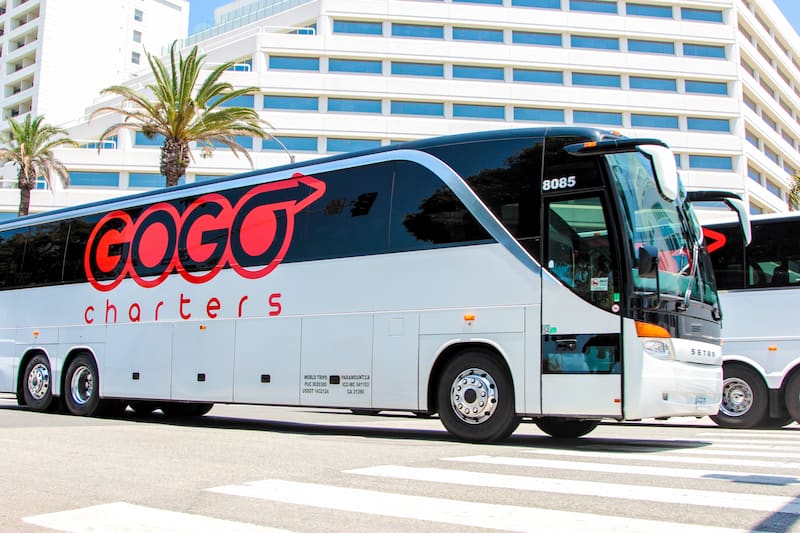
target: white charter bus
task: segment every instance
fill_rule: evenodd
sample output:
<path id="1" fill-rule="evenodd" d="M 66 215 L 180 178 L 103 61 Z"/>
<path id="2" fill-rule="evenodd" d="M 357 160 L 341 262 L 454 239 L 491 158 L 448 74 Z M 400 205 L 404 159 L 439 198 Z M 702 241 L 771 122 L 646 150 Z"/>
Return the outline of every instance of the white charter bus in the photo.
<path id="1" fill-rule="evenodd" d="M 719 414 L 711 418 L 720 426 L 740 428 L 782 426 L 800 419 L 800 335 L 796 312 L 800 298 L 800 214 L 752 216 L 752 241 L 748 247 L 744 245 L 740 229 L 737 223 L 708 224 L 704 229 L 720 295 L 724 317 L 723 337 L 724 379 L 723 397 Z"/>
<path id="2" fill-rule="evenodd" d="M 703 266 L 700 229 L 680 185 L 673 154 L 659 140 L 626 138 L 599 129 L 562 127 L 485 132 L 415 141 L 167 189 L 17 219 L 0 225 L 0 389 L 16 393 L 19 403 L 40 411 L 59 404 L 74 415 L 161 410 L 168 416 L 202 415 L 215 403 L 332 407 L 363 411 L 398 410 L 438 415 L 446 429 L 463 440 L 485 442 L 507 438 L 525 417 L 553 436 L 581 436 L 602 420 L 715 414 L 721 399 L 720 318 L 711 272 Z"/>

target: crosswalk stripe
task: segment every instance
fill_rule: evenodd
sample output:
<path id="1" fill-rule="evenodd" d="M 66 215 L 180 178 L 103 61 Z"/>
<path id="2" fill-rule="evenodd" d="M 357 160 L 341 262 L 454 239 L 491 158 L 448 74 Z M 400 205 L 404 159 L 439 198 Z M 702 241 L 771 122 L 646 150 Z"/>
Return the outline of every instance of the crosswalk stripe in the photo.
<path id="1" fill-rule="evenodd" d="M 800 454 L 787 452 L 765 451 L 761 451 L 753 450 L 748 447 L 740 450 L 732 450 L 730 446 L 726 447 L 715 445 L 699 448 L 678 448 L 666 450 L 661 449 L 658 453 L 673 454 L 704 455 L 716 455 L 740 457 L 752 457 L 765 458 L 770 457 L 788 459 L 800 459 Z M 584 449 L 594 451 L 621 452 L 654 452 L 653 448 L 649 447 L 633 445 L 591 445 L 582 447 Z"/>
<path id="2" fill-rule="evenodd" d="M 485 456 L 474 456 L 443 458 L 447 461 L 512 466 L 519 466 L 529 468 L 541 468 L 565 470 L 573 470 L 585 472 L 595 472 L 681 478 L 688 479 L 714 479 L 744 483 L 785 486 L 800 484 L 800 479 L 794 477 L 757 473 L 737 472 L 682 468 L 670 468 L 651 466 L 588 462 L 575 462 L 541 459 L 510 457 L 497 457 Z"/>
<path id="3" fill-rule="evenodd" d="M 737 458 L 733 459 L 728 459 L 712 457 L 687 457 L 676 455 L 672 455 L 668 452 L 637 453 L 633 452 L 624 454 L 616 452 L 586 451 L 538 448 L 540 449 L 522 450 L 522 453 L 538 455 L 550 455 L 562 457 L 580 457 L 610 459 L 625 461 L 633 460 L 638 461 L 643 461 L 709 465 L 743 467 L 758 467 L 788 469 L 800 469 L 800 462 L 768 461 Z"/>
<path id="4" fill-rule="evenodd" d="M 800 514 L 800 505 L 794 497 L 785 497 L 687 489 L 676 489 L 626 484 L 544 478 L 433 468 L 422 468 L 388 465 L 348 470 L 344 472 L 354 474 L 441 483 L 576 495 L 698 506 Z"/>
<path id="5" fill-rule="evenodd" d="M 753 437 L 759 437 L 762 442 L 766 441 L 769 442 L 779 440 L 796 441 L 800 441 L 800 432 L 795 431 L 790 434 L 782 434 L 778 431 L 774 430 L 768 431 L 760 430 L 762 431 L 733 430 L 729 432 L 722 431 L 718 432 L 698 433 L 697 437 L 704 437 L 724 439 L 737 439 Z"/>
<path id="6" fill-rule="evenodd" d="M 55 530 L 76 533 L 92 533 L 100 531 L 111 533 L 138 533 L 145 531 L 168 533 L 194 533 L 200 531 L 224 531 L 228 533 L 279 533 L 283 530 L 198 515 L 151 508 L 122 502 L 117 502 L 72 510 L 39 515 L 23 518 L 24 522 Z"/>
<path id="7" fill-rule="evenodd" d="M 463 501 L 421 496 L 399 494 L 368 490 L 270 479 L 238 485 L 224 486 L 207 489 L 212 492 L 328 509 L 397 518 L 421 520 L 480 528 L 514 531 L 558 531 L 567 527 L 572 530 L 599 533 L 611 533 L 624 532 L 673 533 L 678 529 L 683 533 L 705 533 L 729 531 L 733 530 L 708 526 L 700 526 L 647 520 L 497 504 Z"/>

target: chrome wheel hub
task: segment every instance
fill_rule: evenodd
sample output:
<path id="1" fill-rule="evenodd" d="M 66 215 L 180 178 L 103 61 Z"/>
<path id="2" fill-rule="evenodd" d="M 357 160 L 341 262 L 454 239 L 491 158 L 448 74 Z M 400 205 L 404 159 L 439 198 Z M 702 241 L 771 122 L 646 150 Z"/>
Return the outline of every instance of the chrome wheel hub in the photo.
<path id="1" fill-rule="evenodd" d="M 49 391 L 50 387 L 50 372 L 46 365 L 39 363 L 32 368 L 28 376 L 27 385 L 28 391 L 34 399 L 39 400 L 45 398 Z"/>
<path id="2" fill-rule="evenodd" d="M 92 397 L 94 388 L 93 376 L 91 370 L 85 366 L 81 366 L 73 374 L 70 385 L 70 392 L 72 400 L 77 404 L 82 405 L 86 404 Z"/>
<path id="3" fill-rule="evenodd" d="M 479 424 L 484 422 L 492 416 L 497 408 L 498 394 L 496 384 L 491 375 L 483 369 L 471 368 L 464 371 L 453 381 L 450 394 L 451 407 L 461 420 L 470 424 Z"/>
<path id="4" fill-rule="evenodd" d="M 749 411 L 753 404 L 753 391 L 749 384 L 745 381 L 738 378 L 729 378 L 724 380 L 722 399 L 720 406 L 720 410 L 723 414 L 734 417 L 742 416 Z"/>

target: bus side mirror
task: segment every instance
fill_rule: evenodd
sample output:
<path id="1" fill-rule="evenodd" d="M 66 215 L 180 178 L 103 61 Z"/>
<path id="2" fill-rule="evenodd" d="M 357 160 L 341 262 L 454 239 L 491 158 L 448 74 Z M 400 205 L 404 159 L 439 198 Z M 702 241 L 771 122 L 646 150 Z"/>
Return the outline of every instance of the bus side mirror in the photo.
<path id="1" fill-rule="evenodd" d="M 640 278 L 657 278 L 658 268 L 658 251 L 654 246 L 647 245 L 639 247 L 638 267 L 638 271 Z"/>

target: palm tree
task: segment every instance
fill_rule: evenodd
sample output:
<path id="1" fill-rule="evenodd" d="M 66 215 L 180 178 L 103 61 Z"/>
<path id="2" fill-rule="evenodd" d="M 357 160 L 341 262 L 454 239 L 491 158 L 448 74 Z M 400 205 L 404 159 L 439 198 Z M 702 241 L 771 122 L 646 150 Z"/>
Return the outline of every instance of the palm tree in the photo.
<path id="1" fill-rule="evenodd" d="M 167 66 L 160 58 L 146 55 L 155 80 L 146 86 L 147 94 L 141 94 L 129 86 L 115 85 L 102 90 L 102 94 L 114 94 L 123 98 L 119 105 L 101 107 L 91 114 L 90 120 L 100 113 L 111 111 L 122 115 L 125 119 L 108 127 L 100 137 L 101 141 L 123 129 L 141 130 L 148 140 L 160 135 L 165 138 L 161 148 L 160 171 L 166 178 L 166 186 L 174 186 L 184 174 L 192 158 L 189 143 L 196 142 L 204 158 L 211 155 L 217 143 L 228 146 L 235 155 L 243 154 L 252 166 L 252 160 L 246 149 L 235 140 L 236 135 L 252 135 L 262 138 L 270 136 L 261 126 L 269 124 L 261 120 L 254 109 L 224 105 L 236 98 L 257 92 L 257 87 L 234 88 L 230 83 L 220 81 L 220 76 L 235 63 L 229 62 L 216 66 L 204 80 L 199 80 L 205 55 L 199 55 L 197 45 L 185 56 L 176 51 L 176 42 L 172 43 Z"/>
<path id="2" fill-rule="evenodd" d="M 8 122 L 10 129 L 4 133 L 2 142 L 4 146 L 0 148 L 0 164 L 15 163 L 18 168 L 18 184 L 20 191 L 19 217 L 29 213 L 31 191 L 36 185 L 37 177 L 43 177 L 51 190 L 53 185 L 52 178 L 53 174 L 59 175 L 65 185 L 69 185 L 69 175 L 66 168 L 54 155 L 52 150 L 60 146 L 77 146 L 78 144 L 67 136 L 67 131 L 46 123 L 43 116 L 32 118 L 29 113 L 21 123 L 9 117 Z"/>
<path id="3" fill-rule="evenodd" d="M 792 186 L 789 192 L 789 206 L 791 210 L 800 210 L 800 174 L 794 174 L 792 177 Z"/>

